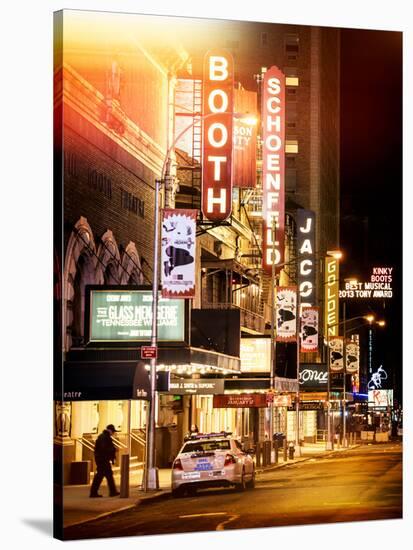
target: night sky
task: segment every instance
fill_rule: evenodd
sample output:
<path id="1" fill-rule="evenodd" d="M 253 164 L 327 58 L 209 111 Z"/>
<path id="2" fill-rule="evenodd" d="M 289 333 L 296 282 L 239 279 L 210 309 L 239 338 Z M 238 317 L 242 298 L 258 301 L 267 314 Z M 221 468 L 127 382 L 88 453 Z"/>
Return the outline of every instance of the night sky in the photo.
<path id="1" fill-rule="evenodd" d="M 402 363 L 402 33 L 378 31 L 342 30 L 341 99 L 341 248 L 345 254 L 341 267 L 342 277 L 358 277 L 359 281 L 368 280 L 372 267 L 385 266 L 394 266 L 393 300 L 347 301 L 347 317 L 358 315 L 369 309 L 377 314 L 377 318 L 386 318 L 387 328 L 377 333 L 377 366 L 382 363 L 392 372 L 396 393 L 400 398 Z"/>

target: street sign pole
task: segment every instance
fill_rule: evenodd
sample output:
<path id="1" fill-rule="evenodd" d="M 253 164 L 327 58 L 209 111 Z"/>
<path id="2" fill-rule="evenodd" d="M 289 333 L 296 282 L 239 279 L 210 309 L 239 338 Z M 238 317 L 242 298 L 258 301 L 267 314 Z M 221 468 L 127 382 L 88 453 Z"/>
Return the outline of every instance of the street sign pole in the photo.
<path id="1" fill-rule="evenodd" d="M 149 404 L 149 414 L 147 430 L 146 456 L 144 478 L 144 490 L 147 491 L 159 489 L 159 485 L 158 470 L 155 465 L 155 423 L 156 401 L 156 354 L 150 359 L 150 374 L 151 392 Z M 161 181 L 157 178 L 155 181 L 155 205 L 154 228 L 154 252 L 153 273 L 152 296 L 152 320 L 151 347 L 156 349 L 157 343 L 157 321 L 158 299 L 159 277 L 158 273 L 159 267 L 159 197 Z"/>

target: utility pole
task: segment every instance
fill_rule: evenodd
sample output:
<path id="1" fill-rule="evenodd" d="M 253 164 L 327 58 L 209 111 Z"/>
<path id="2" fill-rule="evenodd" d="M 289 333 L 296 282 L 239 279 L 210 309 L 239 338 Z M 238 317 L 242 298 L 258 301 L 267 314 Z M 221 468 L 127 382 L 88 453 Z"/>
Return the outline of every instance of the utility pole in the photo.
<path id="1" fill-rule="evenodd" d="M 343 438 L 342 443 L 343 447 L 347 447 L 346 421 L 346 365 L 347 357 L 346 350 L 347 346 L 346 321 L 346 304 L 344 300 L 343 305 L 343 398 L 342 402 L 343 420 Z"/>
<path id="2" fill-rule="evenodd" d="M 296 432 L 295 455 L 297 456 L 301 456 L 300 435 L 300 400 L 299 379 L 300 357 L 300 317 L 301 319 L 300 311 L 300 307 L 299 290 L 297 286 L 296 301 L 297 301 L 296 306 L 296 348 L 297 346 L 296 355 L 296 366 L 297 388 L 295 400 L 296 416 Z"/>
<path id="3" fill-rule="evenodd" d="M 156 358 L 151 358 L 150 363 L 150 374 L 151 392 L 149 404 L 149 416 L 147 424 L 147 435 L 146 456 L 144 478 L 144 491 L 155 490 L 159 489 L 159 485 L 158 470 L 155 465 L 155 422 L 156 400 Z M 159 281 L 159 213 L 159 202 L 160 188 L 162 183 L 160 179 L 155 179 L 155 205 L 154 228 L 154 240 L 153 244 L 154 250 L 153 280 L 152 285 L 152 320 L 151 343 L 151 347 L 157 347 L 157 320 Z"/>

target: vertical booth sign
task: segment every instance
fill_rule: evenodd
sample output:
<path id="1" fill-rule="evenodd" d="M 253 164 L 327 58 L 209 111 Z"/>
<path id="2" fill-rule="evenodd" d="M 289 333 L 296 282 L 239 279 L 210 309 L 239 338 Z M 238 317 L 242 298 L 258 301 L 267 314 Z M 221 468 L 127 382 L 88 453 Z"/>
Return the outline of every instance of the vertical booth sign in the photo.
<path id="1" fill-rule="evenodd" d="M 297 322 L 296 318 L 297 314 L 297 287 L 278 287 L 276 298 L 276 323 L 277 333 L 276 340 L 279 342 L 292 342 L 296 341 L 297 327 Z"/>
<path id="2" fill-rule="evenodd" d="M 262 136 L 263 140 L 262 157 L 263 191 L 263 267 L 267 272 L 271 272 L 272 264 L 279 270 L 284 260 L 285 203 L 285 76 L 279 68 L 273 65 L 264 75 L 262 93 Z M 275 221 L 275 236 L 272 230 Z"/>
<path id="3" fill-rule="evenodd" d="M 334 336 L 336 337 L 331 338 L 329 342 L 330 364 L 330 370 L 336 373 L 343 372 L 344 368 L 343 355 L 343 337 L 339 336 Z"/>
<path id="4" fill-rule="evenodd" d="M 301 315 L 301 353 L 310 352 L 318 352 L 319 321 L 319 307 L 303 307 Z"/>
<path id="5" fill-rule="evenodd" d="M 233 77 L 233 60 L 231 54 L 223 50 L 211 50 L 205 55 L 203 70 L 203 163 L 202 178 L 202 212 L 205 218 L 212 221 L 224 221 L 230 216 L 232 209 L 232 176 L 234 96 Z"/>
<path id="6" fill-rule="evenodd" d="M 162 296 L 165 298 L 194 298 L 195 294 L 195 258 L 196 236 L 196 224 L 197 210 L 191 210 L 181 209 L 177 210 L 171 209 L 162 209 L 162 216 L 161 247 L 161 270 Z"/>
<path id="7" fill-rule="evenodd" d="M 297 209 L 297 239 L 298 261 L 298 283 L 300 298 L 300 303 L 302 307 L 314 305 L 315 291 L 315 257 L 314 253 L 315 241 L 315 214 L 313 211 L 304 209 Z"/>

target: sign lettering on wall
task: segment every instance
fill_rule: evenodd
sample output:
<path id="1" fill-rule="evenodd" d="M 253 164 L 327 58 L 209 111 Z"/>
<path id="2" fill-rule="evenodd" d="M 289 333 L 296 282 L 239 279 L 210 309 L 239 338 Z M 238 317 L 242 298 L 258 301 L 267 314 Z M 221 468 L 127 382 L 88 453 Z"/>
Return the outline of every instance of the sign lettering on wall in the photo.
<path id="1" fill-rule="evenodd" d="M 241 366 L 241 372 L 270 372 L 271 352 L 271 338 L 241 338 L 240 354 Z"/>
<path id="2" fill-rule="evenodd" d="M 298 284 L 300 296 L 300 302 L 301 306 L 310 306 L 314 305 L 315 293 L 315 257 L 314 253 L 315 239 L 315 214 L 312 210 L 298 209 L 297 214 L 297 235 L 298 269 Z"/>
<path id="3" fill-rule="evenodd" d="M 224 390 L 224 379 L 171 379 L 169 385 L 169 393 L 177 395 L 195 394 L 202 395 L 222 394 Z"/>
<path id="4" fill-rule="evenodd" d="M 262 167 L 263 179 L 263 267 L 266 271 L 271 272 L 271 265 L 280 266 L 284 260 L 285 204 L 285 76 L 276 66 L 272 66 L 264 75 L 262 94 L 262 128 L 263 144 L 262 157 L 263 163 Z M 273 229 L 275 223 L 275 235 Z"/>
<path id="5" fill-rule="evenodd" d="M 324 334 L 329 337 L 338 335 L 339 311 L 339 263 L 337 259 L 332 257 L 326 257 L 325 262 L 325 270 L 324 285 L 325 289 L 324 314 Z"/>
<path id="6" fill-rule="evenodd" d="M 230 53 L 222 50 L 210 50 L 205 56 L 203 74 L 203 160 L 202 183 L 202 211 L 204 216 L 211 221 L 224 221 L 230 216 L 232 208 L 232 159 L 233 137 L 233 69 L 233 60 Z"/>
<path id="7" fill-rule="evenodd" d="M 152 324 L 152 292 L 148 290 L 120 290 L 90 290 L 90 323 L 89 340 L 95 342 L 150 341 Z M 185 300 L 169 299 L 159 297 L 158 308 L 158 341 L 184 341 L 185 315 Z"/>

